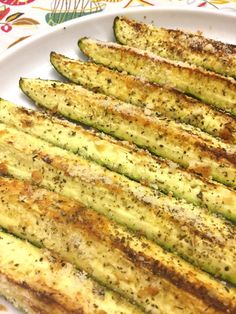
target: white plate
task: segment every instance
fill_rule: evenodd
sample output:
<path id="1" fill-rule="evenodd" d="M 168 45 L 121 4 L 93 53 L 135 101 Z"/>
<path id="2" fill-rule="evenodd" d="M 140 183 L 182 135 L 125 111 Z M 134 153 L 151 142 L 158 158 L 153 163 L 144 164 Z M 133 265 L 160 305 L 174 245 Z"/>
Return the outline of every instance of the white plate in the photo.
<path id="1" fill-rule="evenodd" d="M 103 40 L 113 40 L 112 24 L 113 20 L 116 15 L 124 15 L 159 26 L 171 28 L 178 28 L 193 31 L 202 31 L 205 36 L 231 43 L 236 45 L 236 16 L 228 13 L 222 13 L 222 11 L 208 11 L 201 9 L 197 9 L 166 7 L 161 6 L 161 8 L 133 9 L 102 14 L 93 15 L 59 25 L 52 29 L 52 31 L 31 38 L 11 49 L 0 58 L 0 97 L 10 100 L 21 105 L 29 106 L 27 99 L 23 96 L 18 87 L 18 82 L 20 77 L 36 77 L 56 79 L 60 78 L 52 68 L 49 61 L 49 53 L 53 50 L 73 58 L 82 57 L 77 46 L 77 42 L 80 37 L 87 36 Z M 8 305 L 8 313 L 19 313 Z M 7 304 L 0 299 L 0 304 Z"/>

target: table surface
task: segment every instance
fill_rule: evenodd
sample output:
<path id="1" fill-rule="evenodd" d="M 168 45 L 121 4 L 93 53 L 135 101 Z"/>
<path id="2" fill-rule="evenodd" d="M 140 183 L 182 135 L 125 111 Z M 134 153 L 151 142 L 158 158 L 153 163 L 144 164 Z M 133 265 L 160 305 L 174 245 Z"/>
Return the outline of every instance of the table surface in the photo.
<path id="1" fill-rule="evenodd" d="M 13 46 L 19 42 L 41 31 L 49 29 L 53 26 L 75 18 L 79 18 L 82 16 L 99 12 L 104 12 L 113 11 L 122 8 L 149 6 L 156 6 L 165 4 L 172 5 L 207 8 L 207 9 L 218 10 L 236 13 L 236 0 L 212 0 L 208 1 L 204 0 L 69 0 L 71 1 L 63 0 L 0 0 L 0 53 Z"/>

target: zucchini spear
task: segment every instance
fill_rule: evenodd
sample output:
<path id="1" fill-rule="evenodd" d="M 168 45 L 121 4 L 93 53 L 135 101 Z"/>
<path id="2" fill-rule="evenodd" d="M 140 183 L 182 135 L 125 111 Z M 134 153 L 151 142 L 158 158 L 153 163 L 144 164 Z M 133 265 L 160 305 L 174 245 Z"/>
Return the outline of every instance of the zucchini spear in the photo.
<path id="1" fill-rule="evenodd" d="M 178 30 L 159 28 L 132 20 L 125 17 L 116 17 L 113 26 L 116 39 L 119 43 L 151 52 L 162 57 L 174 60 L 187 62 L 221 74 L 231 76 L 236 78 L 236 46 L 209 39 L 197 33 L 190 33 Z"/>
<path id="2" fill-rule="evenodd" d="M 0 230 L 0 294 L 4 296 L 18 308 L 23 310 L 27 313 L 34 314 L 40 313 L 49 314 L 75 314 L 79 313 L 92 314 L 109 313 L 118 314 L 141 314 L 142 312 L 115 293 L 108 290 L 87 277 L 86 273 L 82 271 L 77 271 L 75 267 L 68 263 L 59 259 L 56 255 L 45 249 L 38 248 L 27 242 L 4 232 Z M 13 192 L 14 187 L 18 185 L 13 182 L 1 183 L 1 190 L 4 184 L 10 186 L 10 191 L 4 191 L 11 194 L 12 198 L 16 198 L 18 191 Z M 1 207 L 4 198 L 1 194 Z M 1 210 L 8 206 L 5 203 Z M 8 197 L 10 204 L 12 199 Z"/>
<path id="3" fill-rule="evenodd" d="M 187 169 L 200 174 L 206 177 L 211 177 L 220 182 L 236 188 L 236 155 L 235 151 L 227 151 L 223 148 L 226 144 L 220 142 L 215 139 L 209 141 L 197 135 L 192 133 L 190 129 L 176 122 L 163 117 L 157 117 L 150 112 L 146 113 L 142 109 L 127 103 L 121 102 L 115 99 L 89 91 L 79 86 L 53 81 L 46 81 L 38 79 L 20 79 L 20 86 L 23 92 L 39 105 L 55 112 L 58 112 L 68 118 L 87 124 L 121 139 L 127 140 L 147 149 L 155 154 L 173 161 Z"/>
<path id="4" fill-rule="evenodd" d="M 139 107 L 154 111 L 157 116 L 164 115 L 172 119 L 195 126 L 208 133 L 232 144 L 236 144 L 236 120 L 232 117 L 222 112 L 216 110 L 211 107 L 172 88 L 168 88 L 157 84 L 151 83 L 143 79 L 115 71 L 94 63 L 70 59 L 62 55 L 52 52 L 50 56 L 50 60 L 52 64 L 59 73 L 71 81 L 87 88 L 119 99 L 122 101 L 130 103 Z"/>
<path id="5" fill-rule="evenodd" d="M 104 217 L 78 203 L 46 190 L 36 188 L 25 182 L 0 178 L 0 221 L 1 225 L 22 237 L 53 250 L 78 267 L 87 271 L 91 275 L 104 284 L 113 288 L 127 297 L 141 304 L 148 313 L 219 313 L 233 313 L 236 309 L 236 290 L 214 279 L 172 254 L 164 251 L 159 247 L 141 237 L 127 232 Z M 111 303 L 111 310 L 106 313 L 114 313 Z M 103 305 L 106 306 L 106 294 Z"/>
<path id="6" fill-rule="evenodd" d="M 95 161 L 97 163 L 150 187 L 158 189 L 167 194 L 171 193 L 177 198 L 184 198 L 187 202 L 205 207 L 214 212 L 218 212 L 236 223 L 236 191 L 218 183 L 201 179 L 201 177 L 190 173 L 178 167 L 178 165 L 156 157 L 126 142 L 119 141 L 102 133 L 96 133 L 74 124 L 45 114 L 40 112 L 18 107 L 10 102 L 0 99 L 0 121 L 10 126 L 13 126 L 22 131 L 31 134 L 47 141 L 57 146 L 78 154 L 87 159 Z"/>
<path id="7" fill-rule="evenodd" d="M 220 278 L 236 283 L 236 238 L 235 226 L 199 208 L 165 195 L 143 186 L 120 175 L 62 149 L 58 148 L 30 135 L 0 124 L 0 158 L 2 162 L 0 166 L 1 172 L 20 179 L 26 180 L 59 193 L 73 199 L 80 201 L 85 205 L 132 229 L 140 232 L 165 248 L 175 252 L 192 263 Z"/>
<path id="8" fill-rule="evenodd" d="M 176 88 L 185 93 L 193 96 L 211 105 L 226 111 L 236 116 L 236 82 L 234 79 L 221 76 L 212 72 L 189 66 L 189 65 L 168 60 L 157 56 L 151 53 L 126 46 L 122 46 L 114 43 L 103 42 L 86 38 L 79 39 L 79 46 L 83 53 L 95 62 L 120 71 L 125 71 L 130 74 L 144 78 L 149 81 Z"/>

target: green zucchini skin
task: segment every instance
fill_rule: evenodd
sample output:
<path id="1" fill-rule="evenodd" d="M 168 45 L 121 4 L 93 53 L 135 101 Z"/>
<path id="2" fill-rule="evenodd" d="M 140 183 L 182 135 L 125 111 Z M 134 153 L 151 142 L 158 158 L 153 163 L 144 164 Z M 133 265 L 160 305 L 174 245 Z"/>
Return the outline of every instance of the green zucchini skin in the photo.
<path id="1" fill-rule="evenodd" d="M 1 248 L 0 253 L 0 294 L 4 296 L 18 308 L 30 314 L 44 313 L 47 314 L 74 314 L 78 313 L 93 314 L 105 313 L 122 314 L 139 314 L 143 313 L 142 311 L 122 298 L 117 294 L 103 287 L 93 280 L 83 271 L 79 271 L 72 265 L 66 262 L 50 251 L 45 249 L 41 249 L 28 242 L 15 237 L 5 232 L 0 231 L 0 244 Z M 12 190 L 19 187 L 20 183 L 13 181 L 9 183 L 3 182 L 1 178 L 0 189 L 2 190 L 5 186 L 5 194 L 11 194 L 11 198 L 7 197 L 9 199 L 22 196 L 25 191 L 18 195 L 16 189 L 14 194 Z M 30 189 L 31 186 L 22 184 L 22 186 Z M 1 195 L 1 205 L 5 197 Z M 10 187 L 10 191 L 6 190 L 6 186 Z"/>
<path id="2" fill-rule="evenodd" d="M 236 46 L 223 43 L 222 42 L 206 38 L 203 35 L 195 33 L 190 33 L 179 30 L 160 28 L 123 17 L 116 17 L 113 26 L 115 36 L 117 41 L 122 44 L 148 51 L 165 58 L 189 63 L 218 73 L 223 75 L 235 77 L 236 79 Z"/>
<path id="3" fill-rule="evenodd" d="M 121 71 L 125 71 L 130 74 L 144 78 L 151 82 L 157 83 L 175 88 L 187 94 L 202 100 L 204 102 L 230 113 L 236 116 L 236 83 L 234 79 L 222 76 L 218 74 L 195 67 L 191 67 L 187 64 L 168 60 L 157 56 L 156 55 L 139 49 L 112 43 L 103 42 L 87 38 L 83 38 L 79 40 L 78 44 L 82 52 L 96 63 Z"/>
<path id="4" fill-rule="evenodd" d="M 172 88 L 168 88 L 157 84 L 152 83 L 140 78 L 115 71 L 103 66 L 93 63 L 70 59 L 62 55 L 52 52 L 50 56 L 50 60 L 55 69 L 63 76 L 72 82 L 83 86 L 88 89 L 102 93 L 108 96 L 115 97 L 122 101 L 127 102 L 142 108 L 155 112 L 157 116 L 164 115 L 170 118 L 183 123 L 190 124 L 228 143 L 236 144 L 236 121 L 232 116 L 216 110 L 211 107 Z"/>
<path id="5" fill-rule="evenodd" d="M 85 129 L 78 125 L 74 125 L 73 123 L 50 116 L 44 113 L 19 107 L 5 100 L 0 99 L 0 121 L 5 124 L 15 127 L 21 131 L 28 133 L 47 141 L 54 145 L 58 146 L 80 155 L 85 158 L 93 161 L 113 171 L 117 172 L 143 184 L 165 193 L 166 194 L 171 193 L 178 199 L 183 198 L 189 203 L 207 208 L 212 212 L 216 212 L 235 222 L 236 222 L 236 191 L 218 183 L 200 177 L 182 169 L 172 162 L 158 158 L 143 150 L 126 142 L 117 140 L 103 133 Z"/>
<path id="6" fill-rule="evenodd" d="M 36 103 L 44 108 L 58 112 L 66 117 L 86 124 L 118 138 L 130 141 L 141 147 L 146 148 L 151 152 L 157 155 L 171 160 L 179 164 L 190 171 L 200 174 L 205 177 L 211 177 L 217 181 L 236 188 L 236 154 L 234 150 L 225 150 L 225 144 L 216 139 L 209 141 L 205 138 L 195 134 L 186 126 L 164 117 L 157 117 L 150 112 L 146 112 L 140 108 L 97 93 L 89 91 L 77 85 L 68 84 L 54 81 L 46 81 L 38 79 L 21 79 L 20 84 L 22 91 Z"/>
<path id="7" fill-rule="evenodd" d="M 205 313 L 205 309 L 209 307 L 206 313 L 231 313 L 236 307 L 236 290 L 218 281 L 172 254 L 164 251 L 156 245 L 140 236 L 136 236 L 102 216 L 76 202 L 46 190 L 34 187 L 26 182 L 10 179 L 0 179 L 0 199 L 1 203 L 0 214 L 1 225 L 20 236 L 33 242 L 42 247 L 52 249 L 66 260 L 71 262 L 79 268 L 85 270 L 88 274 L 139 304 L 149 313 L 183 313 Z M 140 313 L 137 309 L 130 307 L 123 313 Z M 110 303 L 108 297 L 104 299 L 104 306 Z M 111 302 L 111 313 L 115 312 Z"/>
<path id="8" fill-rule="evenodd" d="M 166 249 L 173 251 L 192 263 L 216 276 L 236 284 L 236 257 L 236 238 L 235 226 L 205 211 L 201 208 L 195 207 L 183 201 L 178 201 L 173 198 L 141 185 L 120 175 L 62 149 L 51 145 L 37 138 L 13 128 L 0 124 L 0 146 L 1 172 L 22 180 L 28 181 L 78 201 L 122 225 L 139 232 Z"/>

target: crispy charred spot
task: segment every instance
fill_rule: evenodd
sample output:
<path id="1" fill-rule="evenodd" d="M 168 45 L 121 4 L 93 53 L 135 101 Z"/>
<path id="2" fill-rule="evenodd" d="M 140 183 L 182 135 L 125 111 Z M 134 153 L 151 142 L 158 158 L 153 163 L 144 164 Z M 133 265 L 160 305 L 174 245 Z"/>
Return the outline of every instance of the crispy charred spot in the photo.
<path id="1" fill-rule="evenodd" d="M 172 268 L 162 264 L 161 261 L 156 261 L 151 258 L 140 252 L 138 253 L 133 250 L 122 241 L 116 239 L 113 243 L 114 247 L 122 251 L 127 256 L 129 260 L 137 266 L 151 271 L 154 275 L 159 276 L 167 280 L 179 288 L 185 291 L 194 295 L 202 300 L 202 301 L 218 310 L 222 311 L 224 313 L 235 313 L 236 307 L 232 304 L 225 304 L 221 301 L 212 296 L 211 292 L 206 285 L 201 284 L 200 282 L 197 284 L 192 284 L 183 277 L 180 272 L 177 272 Z"/>
<path id="2" fill-rule="evenodd" d="M 51 156 L 42 152 L 41 152 L 37 154 L 36 158 L 38 158 L 58 169 L 62 170 L 66 175 L 71 176 L 69 172 L 68 171 L 69 165 L 66 159 L 64 159 L 59 156 Z"/>
<path id="3" fill-rule="evenodd" d="M 221 131 L 220 129 L 219 135 L 222 139 L 230 143 L 231 141 L 232 143 L 234 139 L 233 132 L 235 131 L 231 123 L 230 122 L 226 124 L 225 124 L 223 128 L 222 129 Z"/>
<path id="4" fill-rule="evenodd" d="M 150 287 L 147 287 L 139 291 L 138 294 L 141 297 L 145 297 L 152 296 L 152 297 L 158 294 L 160 290 L 158 287 L 152 286 L 148 286 Z"/>
<path id="5" fill-rule="evenodd" d="M 50 156 L 46 155 L 44 156 L 42 156 L 42 160 L 48 164 L 50 164 L 54 161 L 53 160 Z"/>
<path id="6" fill-rule="evenodd" d="M 0 165 L 0 175 L 7 175 L 8 173 L 8 167 L 6 162 L 1 162 Z"/>
<path id="7" fill-rule="evenodd" d="M 78 209 L 78 205 L 72 209 L 70 208 L 66 213 L 67 217 L 61 217 L 61 218 L 66 220 L 68 224 L 69 223 L 73 222 L 74 226 L 78 227 L 82 230 L 86 231 L 86 233 L 90 235 L 89 236 L 94 238 L 98 241 L 109 241 L 106 236 L 110 223 L 101 215 L 97 213 L 95 213 L 87 208 L 86 208 L 81 205 Z"/>
<path id="8" fill-rule="evenodd" d="M 48 293 L 39 291 L 32 289 L 29 285 L 24 282 L 22 283 L 18 283 L 18 286 L 30 291 L 39 301 L 43 301 L 45 304 L 46 305 L 50 305 L 50 307 L 56 306 L 57 307 L 64 311 L 68 311 L 72 314 L 84 314 L 84 312 L 82 308 L 81 308 L 74 310 L 70 309 L 72 308 L 65 306 L 67 305 L 61 304 L 59 303 L 54 296 L 54 294 L 52 293 Z"/>
<path id="9" fill-rule="evenodd" d="M 134 21 L 122 19 L 120 19 L 124 21 L 125 20 L 127 24 L 128 24 L 134 28 L 136 32 L 145 32 L 147 30 L 147 26 L 144 24 L 139 23 Z"/>
<path id="10" fill-rule="evenodd" d="M 33 313 L 41 314 L 45 314 L 45 310 L 40 307 L 39 305 L 33 304 L 32 305 L 32 301 L 30 305 L 29 303 L 30 308 L 35 312 Z"/>
<path id="11" fill-rule="evenodd" d="M 16 189 L 19 191 L 19 195 L 27 196 L 29 204 L 39 205 L 37 206 L 44 212 L 46 216 L 66 224 L 72 224 L 82 230 L 86 231 L 89 235 L 94 237 L 98 240 L 105 239 L 106 231 L 108 230 L 110 223 L 108 220 L 101 215 L 87 208 L 82 204 L 76 201 L 70 200 L 62 196 L 55 197 L 53 193 L 49 191 L 44 189 L 40 189 L 36 187 L 31 185 L 27 182 L 12 180 L 8 181 L 0 180 L 0 186 L 7 189 L 13 196 Z M 43 195 L 43 197 L 38 197 L 36 200 L 34 193 L 37 192 L 37 195 Z"/>
<path id="12" fill-rule="evenodd" d="M 196 142 L 196 144 L 194 144 L 202 150 L 202 152 L 210 153 L 213 156 L 218 160 L 226 159 L 224 160 L 226 160 L 235 166 L 236 166 L 236 154 L 230 153 L 228 153 L 225 149 L 221 148 L 214 148 L 205 144 L 205 143 L 200 142 Z"/>
<path id="13" fill-rule="evenodd" d="M 212 173 L 212 170 L 210 166 L 201 166 L 200 165 L 196 166 L 188 167 L 188 169 L 189 171 L 197 174 L 202 176 L 202 177 L 206 179 L 211 177 Z"/>
<path id="14" fill-rule="evenodd" d="M 54 308 L 61 311 L 62 313 L 66 312 L 73 314 L 84 314 L 83 308 L 73 309 L 72 310 L 70 304 L 68 304 L 68 307 L 64 304 L 59 303 L 57 299 L 60 299 L 55 297 L 53 291 L 52 293 L 48 293 L 37 290 L 33 288 L 25 282 L 22 282 L 14 280 L 14 279 L 7 276 L 0 271 L 0 273 L 3 277 L 7 279 L 7 281 L 11 284 L 27 291 L 36 299 L 44 303 L 46 307 L 47 305 L 52 309 Z M 32 309 L 37 307 L 38 306 L 32 304 L 30 305 Z M 37 308 L 41 311 L 38 312 L 41 313 L 42 309 L 40 308 L 41 309 Z"/>
<path id="15" fill-rule="evenodd" d="M 39 184 L 43 179 L 43 175 L 40 171 L 36 170 L 34 170 L 33 172 L 32 170 L 31 177 L 32 181 L 37 184 Z"/>
<path id="16" fill-rule="evenodd" d="M 33 127 L 34 124 L 33 121 L 25 119 L 22 119 L 21 122 L 23 128 Z"/>
<path id="17" fill-rule="evenodd" d="M 27 109 L 23 107 L 17 107 L 17 111 L 20 113 L 22 113 L 29 116 L 31 115 L 31 112 L 35 112 L 34 111 Z"/>
<path id="18" fill-rule="evenodd" d="M 171 37 L 178 40 L 179 39 L 185 39 L 187 42 L 189 46 L 188 47 L 193 50 L 191 51 L 196 51 L 200 53 L 204 53 L 215 54 L 223 56 L 225 55 L 227 56 L 231 54 L 235 54 L 236 50 L 236 46 L 231 44 L 225 44 L 219 41 L 214 40 L 206 38 L 201 35 L 193 33 L 188 33 L 178 30 L 168 29 L 167 31 Z M 208 47 L 209 45 L 209 49 L 207 49 Z"/>

